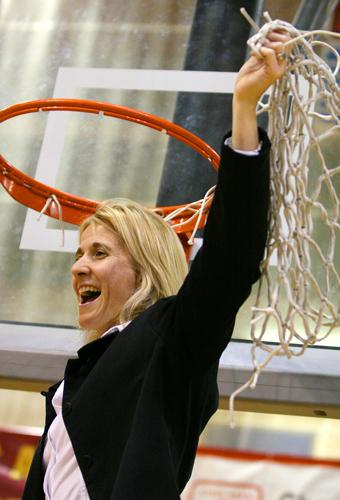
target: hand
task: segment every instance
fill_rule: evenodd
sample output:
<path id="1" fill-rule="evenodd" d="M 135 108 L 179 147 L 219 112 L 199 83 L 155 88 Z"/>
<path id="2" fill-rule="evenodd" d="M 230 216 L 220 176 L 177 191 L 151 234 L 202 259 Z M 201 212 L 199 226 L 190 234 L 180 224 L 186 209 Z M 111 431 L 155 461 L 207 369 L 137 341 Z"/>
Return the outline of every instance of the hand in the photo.
<path id="1" fill-rule="evenodd" d="M 283 75 L 286 69 L 287 65 L 285 56 L 290 52 L 284 49 L 284 43 L 290 40 L 290 36 L 282 32 L 276 31 L 271 31 L 268 35 L 258 53 L 253 53 L 246 63 L 241 67 L 235 84 L 234 95 L 234 99 L 245 105 L 256 108 L 256 104 L 262 95 L 268 88 L 272 84 Z"/>

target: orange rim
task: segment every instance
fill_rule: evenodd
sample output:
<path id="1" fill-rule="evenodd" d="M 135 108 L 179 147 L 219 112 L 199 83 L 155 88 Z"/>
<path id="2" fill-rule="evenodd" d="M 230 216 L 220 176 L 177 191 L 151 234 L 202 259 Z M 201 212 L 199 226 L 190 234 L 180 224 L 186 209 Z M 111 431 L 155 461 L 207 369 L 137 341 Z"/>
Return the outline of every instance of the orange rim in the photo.
<path id="1" fill-rule="evenodd" d="M 20 115 L 42 111 L 46 112 L 53 111 L 70 111 L 97 114 L 121 119 L 143 125 L 170 136 L 185 144 L 196 151 L 210 162 L 217 171 L 220 159 L 219 154 L 205 142 L 194 134 L 176 124 L 151 114 L 123 106 L 107 103 L 81 99 L 67 99 L 51 98 L 20 103 L 10 106 L 0 111 L 0 123 Z M 58 200 L 60 207 L 53 201 L 49 203 L 44 213 L 52 218 L 61 218 L 66 222 L 78 225 L 87 217 L 93 213 L 100 202 L 80 197 L 48 186 L 25 174 L 10 164 L 4 157 L 0 155 L 0 182 L 6 190 L 15 200 L 28 207 L 40 212 L 48 200 L 54 197 Z M 196 217 L 192 219 L 192 211 L 184 209 L 178 217 L 171 220 L 170 224 L 174 225 L 181 222 L 181 226 L 175 228 L 184 245 L 193 230 L 196 222 Z M 177 209 L 186 207 L 185 205 L 153 207 L 161 216 L 165 217 Z M 206 217 L 202 217 L 198 228 L 203 228 Z M 210 202 L 204 208 L 204 214 L 208 213 Z"/>

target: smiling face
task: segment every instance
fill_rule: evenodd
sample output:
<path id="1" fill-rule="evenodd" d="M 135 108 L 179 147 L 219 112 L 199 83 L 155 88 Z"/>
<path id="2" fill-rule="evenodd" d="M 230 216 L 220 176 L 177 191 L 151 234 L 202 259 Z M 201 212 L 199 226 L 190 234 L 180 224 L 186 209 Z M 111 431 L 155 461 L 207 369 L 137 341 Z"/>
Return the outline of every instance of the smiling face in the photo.
<path id="1" fill-rule="evenodd" d="M 80 245 L 76 253 L 76 260 L 72 267 L 72 285 L 78 300 L 79 325 L 86 330 L 95 330 L 99 336 L 116 323 L 117 318 L 123 306 L 136 289 L 137 274 L 132 259 L 120 243 L 116 234 L 104 225 L 92 223 L 83 232 L 80 239 Z"/>

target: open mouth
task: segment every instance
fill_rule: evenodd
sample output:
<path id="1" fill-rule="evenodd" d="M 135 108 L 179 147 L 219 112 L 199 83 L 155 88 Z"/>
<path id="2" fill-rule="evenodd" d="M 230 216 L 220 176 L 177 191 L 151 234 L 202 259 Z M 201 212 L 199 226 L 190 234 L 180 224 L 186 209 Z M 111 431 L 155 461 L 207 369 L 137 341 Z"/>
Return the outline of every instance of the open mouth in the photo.
<path id="1" fill-rule="evenodd" d="M 85 286 L 87 287 L 81 287 L 79 290 L 80 304 L 85 304 L 91 302 L 95 300 L 100 296 L 101 292 L 98 288 L 90 286 Z"/>

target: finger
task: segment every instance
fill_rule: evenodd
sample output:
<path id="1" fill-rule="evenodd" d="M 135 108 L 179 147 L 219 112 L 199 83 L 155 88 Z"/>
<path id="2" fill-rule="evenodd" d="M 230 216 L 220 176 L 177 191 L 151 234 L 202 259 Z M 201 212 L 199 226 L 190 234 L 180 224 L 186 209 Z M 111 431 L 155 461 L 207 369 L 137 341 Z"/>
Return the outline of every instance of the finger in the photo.
<path id="1" fill-rule="evenodd" d="M 270 69 L 273 74 L 281 74 L 282 70 L 285 65 L 285 58 L 280 58 L 278 54 L 272 49 L 267 47 L 262 47 L 260 50 L 261 54 L 265 61 L 267 65 Z"/>
<path id="2" fill-rule="evenodd" d="M 289 36 L 271 33 L 266 37 L 266 40 L 270 43 L 280 43 L 284 45 L 291 40 L 291 37 Z M 291 47 L 287 47 L 287 50 L 288 48 L 290 52 Z"/>
<path id="3" fill-rule="evenodd" d="M 287 33 L 275 31 L 271 31 L 267 34 L 267 38 L 274 41 L 280 41 L 284 43 L 289 40 L 290 40 L 291 36 Z"/>
<path id="4" fill-rule="evenodd" d="M 280 38 L 280 40 L 273 40 L 268 38 L 270 37 L 268 37 L 264 40 L 263 45 L 274 50 L 277 54 L 288 55 L 291 51 L 293 46 L 289 46 L 287 48 L 285 44 L 292 38 L 288 37 Z"/>
<path id="5" fill-rule="evenodd" d="M 284 44 L 280 42 L 266 42 L 265 46 L 273 50 L 276 54 L 278 61 L 281 63 L 287 58 L 290 52 L 289 48 L 285 48 Z"/>
<path id="6" fill-rule="evenodd" d="M 284 51 L 284 44 L 281 42 L 272 42 L 268 40 L 266 40 L 263 45 L 268 48 L 273 49 L 276 53 L 280 53 Z"/>
<path id="7" fill-rule="evenodd" d="M 262 56 L 260 51 L 258 50 L 259 51 L 252 50 L 254 51 L 251 51 L 250 55 L 256 59 L 257 61 L 261 61 L 263 60 L 263 56 Z"/>

